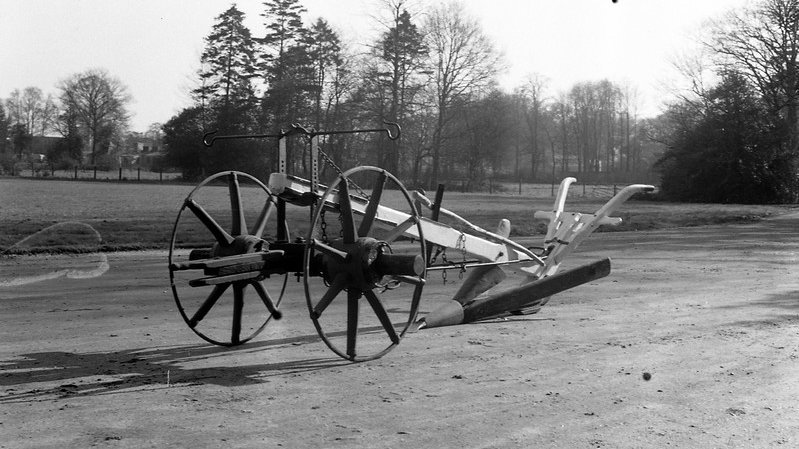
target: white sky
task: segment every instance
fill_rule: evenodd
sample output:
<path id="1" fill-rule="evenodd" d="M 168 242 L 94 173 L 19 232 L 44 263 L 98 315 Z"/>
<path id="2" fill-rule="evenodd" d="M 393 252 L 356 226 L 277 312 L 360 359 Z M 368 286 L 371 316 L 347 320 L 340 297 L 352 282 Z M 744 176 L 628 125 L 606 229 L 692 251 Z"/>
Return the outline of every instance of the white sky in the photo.
<path id="1" fill-rule="evenodd" d="M 92 68 L 103 68 L 127 86 L 135 101 L 130 105 L 132 130 L 143 131 L 152 123 L 166 121 L 191 102 L 188 96 L 204 45 L 216 17 L 234 2 L 215 0 L 0 0 L 0 99 L 6 99 L 12 90 L 33 86 L 56 95 L 58 82 L 73 74 Z M 617 4 L 609 0 L 465 0 L 467 10 L 480 21 L 484 31 L 504 54 L 509 70 L 500 80 L 507 91 L 522 84 L 529 74 L 538 73 L 547 79 L 551 94 L 567 89 L 577 82 L 607 79 L 638 90 L 641 115 L 655 115 L 667 97 L 663 85 L 671 76 L 671 64 L 675 57 L 694 44 L 691 37 L 705 20 L 746 4 L 748 0 L 618 0 Z M 380 0 L 300 0 L 308 10 L 306 23 L 323 16 L 354 48 L 373 41 L 379 27 L 374 18 Z M 247 16 L 247 25 L 256 37 L 264 34 L 261 20 L 262 0 L 238 0 L 237 5 Z M 416 11 L 424 13 L 424 5 L 437 4 L 436 0 L 415 0 L 419 6 Z"/>

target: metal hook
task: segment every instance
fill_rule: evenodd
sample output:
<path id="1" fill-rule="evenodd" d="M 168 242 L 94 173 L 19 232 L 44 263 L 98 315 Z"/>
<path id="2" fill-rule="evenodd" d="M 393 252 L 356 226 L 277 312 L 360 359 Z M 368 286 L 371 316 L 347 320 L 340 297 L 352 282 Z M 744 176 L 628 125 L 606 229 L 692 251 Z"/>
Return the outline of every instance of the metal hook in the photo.
<path id="1" fill-rule="evenodd" d="M 399 124 L 394 122 L 390 122 L 383 119 L 383 123 L 388 126 L 392 126 L 396 128 L 396 133 L 394 136 L 391 131 L 388 127 L 384 129 L 390 140 L 396 140 L 400 137 L 401 133 L 401 128 Z"/>
<path id="2" fill-rule="evenodd" d="M 203 144 L 207 147 L 211 147 L 216 139 L 215 137 L 211 138 L 210 142 L 208 139 L 210 135 L 211 136 L 215 135 L 218 131 L 217 130 L 203 134 Z"/>
<path id="3" fill-rule="evenodd" d="M 280 133 L 282 137 L 289 136 L 293 134 L 304 134 L 309 136 L 313 136 L 314 134 L 313 130 L 310 131 L 298 123 L 293 123 L 288 131 Z"/>

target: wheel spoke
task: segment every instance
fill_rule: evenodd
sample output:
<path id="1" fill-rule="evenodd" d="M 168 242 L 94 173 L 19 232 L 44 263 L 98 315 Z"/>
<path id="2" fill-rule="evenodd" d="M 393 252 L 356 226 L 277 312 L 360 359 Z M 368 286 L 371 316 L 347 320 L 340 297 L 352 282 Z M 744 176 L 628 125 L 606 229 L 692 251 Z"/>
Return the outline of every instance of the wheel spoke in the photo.
<path id="1" fill-rule="evenodd" d="M 417 286 L 423 286 L 425 283 L 425 279 L 421 277 L 417 277 L 404 275 L 395 275 L 391 276 L 398 281 L 409 284 Z"/>
<path id="2" fill-rule="evenodd" d="M 230 284 L 228 283 L 216 285 L 208 297 L 190 319 L 188 323 L 190 328 L 194 329 L 200 321 L 202 321 L 207 314 L 215 304 Z"/>
<path id="3" fill-rule="evenodd" d="M 393 229 L 389 232 L 385 239 L 386 243 L 391 243 L 401 236 L 406 231 L 417 223 L 417 217 L 411 216 L 404 221 L 400 223 Z"/>
<path id="4" fill-rule="evenodd" d="M 237 283 L 233 287 L 234 296 L 233 313 L 233 318 L 231 330 L 231 342 L 234 344 L 239 344 L 241 336 L 241 322 L 243 309 L 244 289 L 244 285 Z"/>
<path id="5" fill-rule="evenodd" d="M 369 199 L 369 201 L 366 207 L 363 219 L 358 230 L 358 236 L 362 237 L 366 237 L 371 229 L 381 198 L 382 194 L 387 178 L 385 171 L 381 171 L 379 175 L 376 185 Z"/>
<path id="6" fill-rule="evenodd" d="M 341 188 L 339 189 L 338 200 L 342 223 L 343 239 L 344 243 L 354 243 L 356 238 L 355 231 L 355 224 L 351 204 L 351 199 L 349 193 L 348 182 L 347 178 L 342 176 L 341 179 Z"/>
<path id="7" fill-rule="evenodd" d="M 312 316 L 313 319 L 318 319 L 335 298 L 344 288 L 348 279 L 347 275 L 341 272 L 333 281 L 331 285 L 314 308 Z"/>
<path id="8" fill-rule="evenodd" d="M 192 199 L 186 199 L 186 205 L 211 233 L 217 242 L 221 245 L 228 245 L 232 243 L 234 239 L 198 204 Z"/>
<path id="9" fill-rule="evenodd" d="M 240 184 L 239 186 L 238 178 L 235 172 L 231 172 L 228 176 L 229 193 L 231 206 L 232 222 L 232 227 L 231 231 L 234 236 L 242 235 L 247 229 L 241 199 Z"/>
<path id="10" fill-rule="evenodd" d="M 349 259 L 349 255 L 345 252 L 332 247 L 314 238 L 313 243 L 313 248 L 327 255 L 336 259 L 340 263 L 344 263 Z"/>
<path id="11" fill-rule="evenodd" d="M 348 303 L 347 326 L 347 345 L 346 354 L 352 359 L 354 359 L 356 352 L 356 345 L 358 326 L 360 298 L 362 294 L 360 290 L 354 289 L 348 290 Z"/>
<path id="12" fill-rule="evenodd" d="M 397 345 L 401 340 L 397 334 L 383 305 L 373 290 L 364 290 L 364 295 L 377 316 L 392 342 Z"/>
<path id="13" fill-rule="evenodd" d="M 265 229 L 266 224 L 270 217 L 274 208 L 274 203 L 271 198 L 267 198 L 267 200 L 259 215 L 257 219 L 254 227 L 251 234 L 257 238 L 261 238 Z"/>
<path id="14" fill-rule="evenodd" d="M 282 319 L 282 314 L 276 307 L 269 294 L 260 281 L 256 281 L 251 283 L 255 290 L 270 313 L 276 320 Z"/>

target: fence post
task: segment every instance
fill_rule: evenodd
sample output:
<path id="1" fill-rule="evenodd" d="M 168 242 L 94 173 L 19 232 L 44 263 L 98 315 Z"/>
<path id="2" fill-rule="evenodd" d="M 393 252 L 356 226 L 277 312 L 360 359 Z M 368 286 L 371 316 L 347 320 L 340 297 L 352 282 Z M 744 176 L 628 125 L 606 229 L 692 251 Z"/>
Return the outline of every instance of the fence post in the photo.
<path id="1" fill-rule="evenodd" d="M 119 172 L 119 181 L 123 180 L 122 179 L 122 167 L 120 166 L 118 170 Z"/>
<path id="2" fill-rule="evenodd" d="M 140 177 L 141 167 L 139 167 L 141 166 L 137 167 L 137 181 L 140 181 Z"/>
<path id="3" fill-rule="evenodd" d="M 95 164 L 93 168 L 93 174 L 94 172 L 93 177 L 95 181 L 97 178 L 97 167 Z"/>
<path id="4" fill-rule="evenodd" d="M 76 164 L 74 167 L 74 179 L 77 179 L 78 173 L 78 168 Z"/>

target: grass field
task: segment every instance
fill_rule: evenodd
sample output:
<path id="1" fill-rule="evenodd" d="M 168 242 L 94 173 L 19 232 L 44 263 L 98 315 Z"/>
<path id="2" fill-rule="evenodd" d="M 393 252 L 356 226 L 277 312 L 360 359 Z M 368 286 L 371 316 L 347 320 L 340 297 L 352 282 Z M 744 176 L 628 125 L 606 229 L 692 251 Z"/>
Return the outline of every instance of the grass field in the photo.
<path id="1" fill-rule="evenodd" d="M 175 184 L 151 184 L 7 178 L 0 180 L 0 253 L 55 251 L 106 251 L 168 248 L 174 222 L 183 202 L 195 186 Z M 761 205 L 680 204 L 629 200 L 617 214 L 625 221 L 619 227 L 602 229 L 606 231 L 658 229 L 732 222 L 754 221 L 769 216 L 799 210 L 799 206 Z M 534 197 L 510 194 L 485 194 L 445 192 L 443 206 L 486 229 L 494 229 L 500 219 L 509 218 L 512 224 L 512 236 L 527 236 L 542 233 L 543 225 L 532 218 L 535 210 L 551 210 L 553 201 L 548 187 L 528 190 L 541 192 Z M 208 186 L 202 204 L 215 218 L 229 216 L 229 202 L 227 188 L 222 186 Z M 593 213 L 611 196 L 611 191 L 606 198 L 580 197 L 581 189 L 574 186 L 567 207 L 568 211 Z M 289 207 L 288 215 L 293 236 L 305 235 L 310 221 L 307 208 Z M 257 214 L 263 202 L 263 192 L 254 188 L 244 188 L 250 200 L 245 201 L 244 207 L 249 215 Z M 400 199 L 387 198 L 399 205 Z"/>

